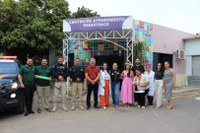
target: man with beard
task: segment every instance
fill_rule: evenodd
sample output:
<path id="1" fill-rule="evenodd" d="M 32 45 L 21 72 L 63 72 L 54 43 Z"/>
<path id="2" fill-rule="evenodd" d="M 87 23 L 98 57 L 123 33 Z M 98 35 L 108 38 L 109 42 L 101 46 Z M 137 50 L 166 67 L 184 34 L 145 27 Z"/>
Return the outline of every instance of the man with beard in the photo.
<path id="1" fill-rule="evenodd" d="M 27 65 L 22 66 L 19 71 L 18 77 L 20 85 L 20 86 L 23 90 L 24 92 L 26 105 L 26 109 L 25 116 L 27 116 L 31 113 L 32 114 L 34 114 L 34 111 L 32 110 L 33 96 L 35 89 L 35 81 L 34 77 L 35 73 L 35 67 L 33 65 L 33 60 L 30 58 L 28 58 L 26 64 Z"/>
<path id="2" fill-rule="evenodd" d="M 45 109 L 46 111 L 51 112 L 51 108 L 50 110 L 49 105 L 50 89 L 50 82 L 49 80 L 41 79 L 37 79 L 36 81 L 37 85 L 38 101 L 38 107 L 37 112 L 40 113 L 42 112 L 42 106 L 44 102 Z M 50 74 L 51 70 L 49 66 L 48 67 L 48 62 L 46 58 L 42 58 L 41 63 L 41 65 L 37 67 L 36 68 L 36 75 L 47 77 L 50 77 Z"/>
<path id="3" fill-rule="evenodd" d="M 140 59 L 137 58 L 135 61 L 135 65 L 133 65 L 132 70 L 134 73 L 134 75 L 136 75 L 135 71 L 138 69 L 140 69 L 143 74 L 145 70 L 143 65 L 140 64 Z"/>

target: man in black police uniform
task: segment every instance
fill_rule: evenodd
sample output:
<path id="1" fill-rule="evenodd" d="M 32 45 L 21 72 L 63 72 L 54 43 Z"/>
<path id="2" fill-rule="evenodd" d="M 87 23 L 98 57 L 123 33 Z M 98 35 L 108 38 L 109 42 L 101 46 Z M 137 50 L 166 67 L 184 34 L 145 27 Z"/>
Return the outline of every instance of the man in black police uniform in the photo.
<path id="1" fill-rule="evenodd" d="M 134 73 L 135 76 L 136 74 L 136 70 L 139 69 L 140 69 L 143 74 L 145 70 L 143 65 L 140 64 L 140 59 L 137 58 L 135 61 L 135 65 L 133 65 L 132 70 Z M 134 95 L 135 100 L 134 104 L 137 105 L 137 103 L 138 99 L 137 101 L 138 97 L 136 93 Z M 138 89 L 136 88 L 135 88 L 136 90 Z"/>
<path id="2" fill-rule="evenodd" d="M 83 86 L 84 78 L 84 69 L 81 65 L 80 67 L 80 60 L 78 57 L 75 61 L 75 65 L 71 67 L 70 72 L 70 77 L 72 80 L 72 108 L 70 109 L 75 110 L 75 103 L 78 102 L 79 104 L 80 109 L 83 110 L 84 110 L 84 107 L 82 105 L 82 96 L 83 90 L 84 84 Z"/>
<path id="3" fill-rule="evenodd" d="M 59 95 L 60 90 L 61 91 L 62 97 L 62 106 L 63 110 L 67 111 L 68 110 L 66 106 L 66 99 L 67 87 L 66 83 L 68 75 L 68 68 L 67 66 L 63 64 L 64 60 L 63 57 L 58 57 L 58 63 L 55 65 L 53 65 L 51 75 L 52 73 L 53 78 L 55 79 L 54 90 L 54 105 L 52 111 L 55 112 L 57 108 L 57 103 Z"/>

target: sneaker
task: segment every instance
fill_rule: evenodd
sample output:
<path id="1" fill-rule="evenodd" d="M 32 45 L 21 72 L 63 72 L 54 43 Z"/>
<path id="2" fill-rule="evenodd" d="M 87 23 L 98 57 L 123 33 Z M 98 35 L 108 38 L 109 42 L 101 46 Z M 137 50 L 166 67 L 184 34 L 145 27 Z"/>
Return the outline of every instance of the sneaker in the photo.
<path id="1" fill-rule="evenodd" d="M 27 110 L 24 115 L 24 116 L 28 116 L 30 114 Z"/>
<path id="2" fill-rule="evenodd" d="M 84 110 L 84 107 L 81 105 L 79 105 L 79 108 L 82 110 Z"/>
<path id="3" fill-rule="evenodd" d="M 45 108 L 46 111 L 51 112 L 52 112 L 52 109 L 48 108 Z"/>
<path id="4" fill-rule="evenodd" d="M 94 106 L 95 109 L 99 109 L 99 107 L 98 106 Z"/>
<path id="5" fill-rule="evenodd" d="M 147 107 L 143 106 L 142 105 L 142 109 L 145 109 Z"/>
<path id="6" fill-rule="evenodd" d="M 68 111 L 67 107 L 63 104 L 62 107 L 64 111 Z"/>
<path id="7" fill-rule="evenodd" d="M 32 109 L 30 112 L 30 114 L 34 114 L 35 113 Z"/>
<path id="8" fill-rule="evenodd" d="M 75 105 L 73 104 L 71 108 L 71 110 L 75 110 Z"/>
<path id="9" fill-rule="evenodd" d="M 42 111 L 39 107 L 37 110 L 38 113 L 41 113 Z"/>
<path id="10" fill-rule="evenodd" d="M 57 109 L 57 107 L 55 105 L 52 110 L 54 113 Z"/>
<path id="11" fill-rule="evenodd" d="M 162 106 L 157 106 L 156 109 L 160 109 L 161 107 Z"/>
<path id="12" fill-rule="evenodd" d="M 141 108 L 140 104 L 139 106 L 138 104 L 138 108 Z"/>
<path id="13" fill-rule="evenodd" d="M 104 106 L 103 109 L 106 110 L 107 110 L 107 107 Z"/>
<path id="14" fill-rule="evenodd" d="M 115 108 L 119 108 L 119 105 L 116 105 Z"/>
<path id="15" fill-rule="evenodd" d="M 90 109 L 90 107 L 87 107 L 86 110 L 89 111 Z"/>
<path id="16" fill-rule="evenodd" d="M 138 102 L 134 102 L 134 106 L 137 106 L 138 104 Z"/>

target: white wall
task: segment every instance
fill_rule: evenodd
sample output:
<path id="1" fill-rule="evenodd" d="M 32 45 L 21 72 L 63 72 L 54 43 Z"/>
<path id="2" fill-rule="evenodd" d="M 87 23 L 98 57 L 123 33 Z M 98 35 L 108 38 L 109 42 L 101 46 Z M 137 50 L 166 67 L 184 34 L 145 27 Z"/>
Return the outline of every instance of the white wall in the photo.
<path id="1" fill-rule="evenodd" d="M 200 38 L 198 39 L 189 40 L 185 41 L 185 55 L 200 55 Z"/>
<path id="2" fill-rule="evenodd" d="M 188 55 L 185 55 L 186 65 L 186 76 L 192 76 L 192 56 Z"/>
<path id="3" fill-rule="evenodd" d="M 186 40 L 185 43 L 185 51 L 186 67 L 186 75 L 188 76 L 192 76 L 192 56 L 199 55 L 200 55 L 200 38 L 198 39 Z"/>

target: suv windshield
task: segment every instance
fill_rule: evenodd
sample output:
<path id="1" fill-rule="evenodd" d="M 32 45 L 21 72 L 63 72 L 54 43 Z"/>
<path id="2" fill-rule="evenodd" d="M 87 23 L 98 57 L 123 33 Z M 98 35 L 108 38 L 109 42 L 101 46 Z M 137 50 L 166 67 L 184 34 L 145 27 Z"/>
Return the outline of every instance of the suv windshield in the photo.
<path id="1" fill-rule="evenodd" d="M 19 69 L 17 63 L 15 62 L 0 62 L 0 74 L 18 74 Z"/>

